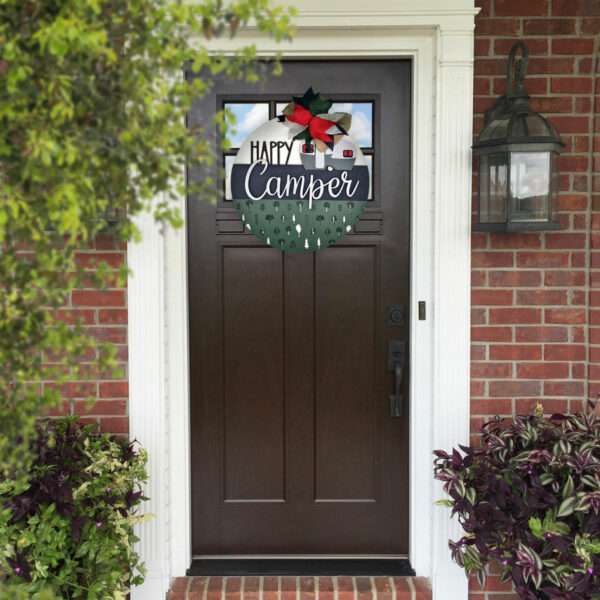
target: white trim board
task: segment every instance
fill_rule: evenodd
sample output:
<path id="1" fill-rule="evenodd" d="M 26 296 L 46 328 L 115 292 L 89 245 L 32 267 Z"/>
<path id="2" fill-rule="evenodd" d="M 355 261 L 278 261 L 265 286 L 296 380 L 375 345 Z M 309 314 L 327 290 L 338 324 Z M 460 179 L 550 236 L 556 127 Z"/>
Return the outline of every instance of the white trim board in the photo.
<path id="1" fill-rule="evenodd" d="M 459 535 L 457 525 L 450 521 L 447 510 L 432 505 L 442 494 L 432 477 L 432 450 L 469 442 L 470 223 L 473 48 L 473 0 L 372 0 L 369 12 L 351 9 L 359 1 L 328 1 L 326 12 L 313 9 L 317 0 L 295 1 L 300 10 L 294 42 L 279 46 L 250 29 L 220 47 L 226 50 L 236 45 L 255 43 L 261 55 L 282 51 L 284 57 L 364 58 L 407 57 L 413 60 L 413 85 L 411 301 L 411 334 L 410 560 L 418 575 L 431 578 L 435 600 L 467 600 L 467 579 L 451 561 L 446 540 Z M 130 432 L 150 451 L 147 511 L 156 517 L 139 527 L 139 550 L 149 569 L 145 584 L 133 590 L 132 600 L 164 600 L 171 577 L 184 576 L 191 559 L 191 542 L 187 296 L 187 249 L 185 229 L 162 234 L 148 215 L 138 219 L 143 241 L 128 246 L 128 261 L 133 273 L 129 281 Z M 427 302 L 427 320 L 418 322 L 416 306 L 422 300 Z"/>

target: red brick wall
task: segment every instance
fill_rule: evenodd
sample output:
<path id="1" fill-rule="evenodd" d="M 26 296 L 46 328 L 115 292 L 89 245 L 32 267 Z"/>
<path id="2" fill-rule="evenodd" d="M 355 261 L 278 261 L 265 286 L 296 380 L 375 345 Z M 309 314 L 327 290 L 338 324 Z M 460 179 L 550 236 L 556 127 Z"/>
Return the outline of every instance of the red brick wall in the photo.
<path id="1" fill-rule="evenodd" d="M 84 421 L 98 423 L 104 431 L 125 435 L 128 431 L 127 403 L 128 399 L 127 364 L 127 320 L 126 289 L 119 287 L 110 287 L 101 291 L 92 287 L 73 290 L 69 304 L 58 313 L 70 323 L 80 319 L 90 334 L 99 340 L 113 342 L 116 346 L 120 372 L 116 378 L 114 373 L 99 373 L 94 363 L 95 355 L 81 357 L 82 368 L 82 380 L 67 383 L 62 387 L 63 404 L 51 413 L 55 415 L 76 414 L 82 415 Z M 81 266 L 92 271 L 98 263 L 102 262 L 112 269 L 117 269 L 126 263 L 126 248 L 108 236 L 102 236 L 97 239 L 92 249 L 79 252 L 76 258 Z M 89 398 L 97 399 L 94 404 L 87 402 Z M 43 385 L 53 385 L 50 381 Z"/>
<path id="2" fill-rule="evenodd" d="M 600 103 L 594 97 L 594 59 L 595 38 L 600 32 L 600 0 L 475 0 L 481 11 L 476 20 L 475 62 L 474 133 L 480 133 L 484 111 L 505 88 L 506 55 L 516 38 L 524 38 L 531 52 L 526 83 L 534 108 L 548 116 L 559 130 L 567 146 L 560 160 L 561 184 L 559 215 L 563 228 L 559 232 L 515 234 L 474 234 L 472 240 L 472 429 L 475 434 L 482 422 L 494 414 L 509 415 L 515 412 L 528 412 L 540 401 L 548 412 L 580 409 L 585 397 L 596 398 L 600 390 L 600 222 L 600 178 L 598 174 L 600 139 L 594 113 Z M 484 594 L 475 582 L 472 586 L 471 600 L 509 600 L 511 588 L 492 575 Z"/>

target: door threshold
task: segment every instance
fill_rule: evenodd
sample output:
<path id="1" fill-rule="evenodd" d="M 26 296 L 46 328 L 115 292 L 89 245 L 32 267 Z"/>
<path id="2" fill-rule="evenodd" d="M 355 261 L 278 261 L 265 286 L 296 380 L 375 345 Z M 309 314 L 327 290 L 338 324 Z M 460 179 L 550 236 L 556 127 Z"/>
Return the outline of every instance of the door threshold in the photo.
<path id="1" fill-rule="evenodd" d="M 190 567 L 187 572 L 187 576 L 415 576 L 415 572 L 406 558 L 262 558 L 194 558 Z"/>

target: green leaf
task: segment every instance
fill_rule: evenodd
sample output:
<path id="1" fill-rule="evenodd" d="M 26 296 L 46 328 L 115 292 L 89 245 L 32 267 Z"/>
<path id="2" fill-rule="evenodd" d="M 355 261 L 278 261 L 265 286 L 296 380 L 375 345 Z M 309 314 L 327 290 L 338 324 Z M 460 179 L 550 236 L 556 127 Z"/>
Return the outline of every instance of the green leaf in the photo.
<path id="1" fill-rule="evenodd" d="M 324 114 L 328 113 L 332 105 L 332 101 L 324 99 L 320 95 L 316 98 L 310 102 L 310 109 L 311 113 L 315 115 Z"/>
<path id="2" fill-rule="evenodd" d="M 543 539 L 544 530 L 542 526 L 542 522 L 539 518 L 531 517 L 528 523 L 530 529 L 534 536 L 540 539 Z"/>
<path id="3" fill-rule="evenodd" d="M 439 506 L 451 508 L 454 506 L 454 502 L 452 500 L 448 499 L 440 499 L 442 500 L 437 500 L 434 504 L 437 506 Z"/>
<path id="4" fill-rule="evenodd" d="M 565 484 L 562 491 L 562 496 L 563 498 L 567 498 L 573 495 L 574 491 L 574 485 L 573 478 L 569 475 Z"/>
<path id="5" fill-rule="evenodd" d="M 574 512 L 577 501 L 576 497 L 569 497 L 562 501 L 559 507 L 557 514 L 557 518 L 564 517 L 571 515 Z"/>

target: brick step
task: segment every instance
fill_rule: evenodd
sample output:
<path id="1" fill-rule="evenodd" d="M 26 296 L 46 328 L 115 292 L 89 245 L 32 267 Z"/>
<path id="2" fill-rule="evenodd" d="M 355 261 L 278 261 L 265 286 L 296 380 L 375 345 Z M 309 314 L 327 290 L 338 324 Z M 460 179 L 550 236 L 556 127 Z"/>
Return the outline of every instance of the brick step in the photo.
<path id="1" fill-rule="evenodd" d="M 357 577 L 343 576 L 335 577 L 321 576 L 317 577 L 305 576 L 300 577 L 282 576 L 213 577 L 204 576 L 200 577 L 183 577 L 174 579 L 166 600 L 431 600 L 431 590 L 428 582 L 425 578 L 411 577 Z"/>

